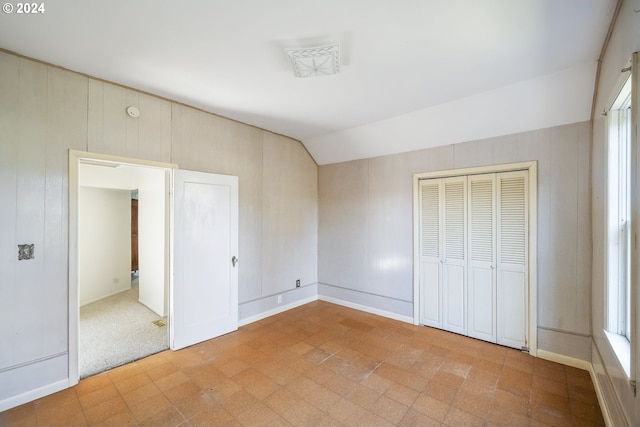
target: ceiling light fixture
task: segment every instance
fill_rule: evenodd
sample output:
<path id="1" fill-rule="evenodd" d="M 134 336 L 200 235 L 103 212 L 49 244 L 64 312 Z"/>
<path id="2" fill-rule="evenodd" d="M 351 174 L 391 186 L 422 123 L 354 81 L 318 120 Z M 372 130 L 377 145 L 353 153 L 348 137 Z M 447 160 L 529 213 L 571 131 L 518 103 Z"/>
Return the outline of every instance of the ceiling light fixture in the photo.
<path id="1" fill-rule="evenodd" d="M 337 74 L 340 70 L 339 51 L 339 43 L 333 45 L 300 49 L 284 49 L 289 57 L 293 67 L 294 73 L 296 77 L 313 77 Z"/>

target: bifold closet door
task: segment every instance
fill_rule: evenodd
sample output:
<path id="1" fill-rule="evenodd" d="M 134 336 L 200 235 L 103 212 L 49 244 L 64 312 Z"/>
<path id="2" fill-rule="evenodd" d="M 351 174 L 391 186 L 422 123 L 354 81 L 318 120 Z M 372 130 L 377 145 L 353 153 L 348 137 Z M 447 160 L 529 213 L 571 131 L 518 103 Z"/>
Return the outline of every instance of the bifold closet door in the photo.
<path id="1" fill-rule="evenodd" d="M 495 267 L 496 251 L 496 174 L 470 175 L 468 181 L 468 190 L 469 194 L 468 213 L 469 220 L 468 227 L 469 278 L 468 283 L 468 336 L 496 343 L 496 271 Z"/>
<path id="2" fill-rule="evenodd" d="M 423 295 L 421 299 L 421 324 L 435 327 L 466 335 L 466 206 L 466 176 L 449 178 L 424 180 L 420 183 L 421 229 L 421 259 L 420 284 Z"/>
<path id="3" fill-rule="evenodd" d="M 498 193 L 497 202 L 497 288 L 497 343 L 510 347 L 519 348 L 526 346 L 526 332 L 528 325 L 528 205 L 528 175 L 526 171 L 517 171 L 497 174 Z"/>
<path id="4" fill-rule="evenodd" d="M 421 306 L 420 315 L 422 324 L 435 327 L 511 347 L 520 348 L 527 346 L 528 303 L 528 171 L 515 171 L 454 177 L 427 179 L 420 182 L 420 246 L 421 254 L 420 277 Z"/>
<path id="5" fill-rule="evenodd" d="M 420 283 L 421 295 L 420 320 L 421 324 L 438 328 L 442 328 L 442 230 L 441 224 L 442 212 L 442 187 L 443 183 L 440 178 L 420 181 L 420 255 Z"/>
<path id="6" fill-rule="evenodd" d="M 466 285 L 466 272 L 467 268 L 466 251 L 466 234 L 467 212 L 466 208 L 467 190 L 467 176 L 443 178 L 444 199 L 443 226 L 443 258 L 442 285 L 443 329 L 462 334 L 467 334 L 466 309 L 467 290 Z"/>

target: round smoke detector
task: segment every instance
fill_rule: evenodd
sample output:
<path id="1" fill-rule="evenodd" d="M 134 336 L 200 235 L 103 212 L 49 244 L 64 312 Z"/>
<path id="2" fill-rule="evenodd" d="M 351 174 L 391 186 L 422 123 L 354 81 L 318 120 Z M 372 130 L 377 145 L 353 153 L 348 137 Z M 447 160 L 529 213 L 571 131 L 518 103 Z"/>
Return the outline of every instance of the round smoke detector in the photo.
<path id="1" fill-rule="evenodd" d="M 132 118 L 138 118 L 140 115 L 140 111 L 137 107 L 133 106 L 130 106 L 126 108 L 126 110 L 127 114 Z"/>

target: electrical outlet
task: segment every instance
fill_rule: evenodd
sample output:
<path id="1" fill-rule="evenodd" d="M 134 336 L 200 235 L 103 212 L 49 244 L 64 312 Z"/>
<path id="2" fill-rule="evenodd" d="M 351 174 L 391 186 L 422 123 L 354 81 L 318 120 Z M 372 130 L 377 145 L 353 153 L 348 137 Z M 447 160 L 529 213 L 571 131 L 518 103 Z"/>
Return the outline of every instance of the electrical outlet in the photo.
<path id="1" fill-rule="evenodd" d="M 282 295 L 278 295 L 277 298 L 277 304 L 281 304 L 282 302 Z"/>
<path id="2" fill-rule="evenodd" d="M 297 279 L 296 282 L 296 288 L 300 287 L 301 286 L 301 282 L 300 279 Z"/>

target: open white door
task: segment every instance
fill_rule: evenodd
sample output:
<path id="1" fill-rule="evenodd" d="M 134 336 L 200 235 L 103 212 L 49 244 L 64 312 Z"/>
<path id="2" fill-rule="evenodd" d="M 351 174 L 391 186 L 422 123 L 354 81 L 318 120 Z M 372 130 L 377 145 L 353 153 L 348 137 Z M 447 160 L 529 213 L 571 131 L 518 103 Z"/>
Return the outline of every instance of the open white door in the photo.
<path id="1" fill-rule="evenodd" d="M 174 170 L 174 202 L 173 206 L 174 234 L 173 275 L 171 288 L 170 329 L 170 348 L 176 350 L 237 330 L 238 326 L 238 275 L 236 266 L 238 250 L 238 177 L 181 170 Z"/>

